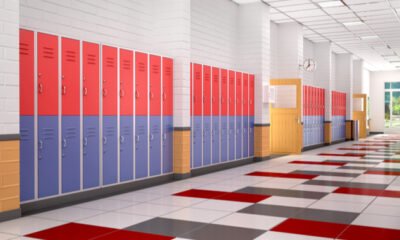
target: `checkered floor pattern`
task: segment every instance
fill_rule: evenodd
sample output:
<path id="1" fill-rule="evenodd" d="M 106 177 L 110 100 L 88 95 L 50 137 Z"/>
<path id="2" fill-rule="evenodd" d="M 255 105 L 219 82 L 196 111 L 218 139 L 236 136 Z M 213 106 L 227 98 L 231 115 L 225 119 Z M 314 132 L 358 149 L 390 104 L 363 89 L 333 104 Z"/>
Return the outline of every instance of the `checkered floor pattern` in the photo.
<path id="1" fill-rule="evenodd" d="M 243 240 L 249 239 L 270 240 L 315 240 L 320 239 L 400 240 L 400 135 L 378 135 L 359 142 L 348 142 L 305 152 L 300 155 L 291 155 L 158 186 L 21 218 L 16 220 L 0 223 L 0 240 L 7 239 L 86 240 L 171 239 L 181 239 L 212 240 L 216 239 Z"/>

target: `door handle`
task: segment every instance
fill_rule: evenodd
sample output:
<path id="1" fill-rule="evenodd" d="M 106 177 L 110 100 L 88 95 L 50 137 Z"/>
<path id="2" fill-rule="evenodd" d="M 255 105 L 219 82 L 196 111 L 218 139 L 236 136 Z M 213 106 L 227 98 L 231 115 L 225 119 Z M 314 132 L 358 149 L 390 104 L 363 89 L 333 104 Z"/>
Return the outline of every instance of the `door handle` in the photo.
<path id="1" fill-rule="evenodd" d="M 103 95 L 104 97 L 107 96 L 108 92 L 107 89 L 103 89 Z"/>
<path id="2" fill-rule="evenodd" d="M 163 98 L 164 100 L 168 97 L 166 97 L 166 93 L 163 93 Z"/>
<path id="3" fill-rule="evenodd" d="M 40 94 L 43 93 L 43 85 L 44 84 L 40 83 L 38 85 L 38 91 Z"/>
<path id="4" fill-rule="evenodd" d="M 87 146 L 88 142 L 88 141 L 87 137 L 84 137 L 84 140 L 83 145 L 86 146 Z"/>
<path id="5" fill-rule="evenodd" d="M 125 96 L 125 92 L 122 88 L 120 91 L 120 97 L 124 97 Z"/>
<path id="6" fill-rule="evenodd" d="M 62 88 L 62 95 L 66 95 L 67 90 L 67 86 L 63 85 Z"/>
<path id="7" fill-rule="evenodd" d="M 136 135 L 136 142 L 139 142 L 140 138 L 140 136 L 138 135 Z"/>
<path id="8" fill-rule="evenodd" d="M 139 91 L 136 90 L 135 92 L 136 98 L 139 98 Z"/>
<path id="9" fill-rule="evenodd" d="M 87 97 L 88 91 L 87 86 L 86 88 L 85 86 L 83 90 L 85 90 L 83 92 L 85 97 L 86 95 Z"/>
<path id="10" fill-rule="evenodd" d="M 43 141 L 41 140 L 38 141 L 39 145 L 38 143 L 39 146 L 39 149 L 43 149 Z"/>
<path id="11" fill-rule="evenodd" d="M 120 142 L 123 143 L 125 142 L 125 137 L 121 135 L 120 138 Z"/>
<path id="12" fill-rule="evenodd" d="M 63 148 L 66 148 L 67 146 L 67 141 L 64 137 L 63 139 Z"/>
<path id="13" fill-rule="evenodd" d="M 107 137 L 103 137 L 103 145 L 106 145 L 107 143 Z"/>
<path id="14" fill-rule="evenodd" d="M 163 135 L 163 139 L 166 140 L 167 136 L 165 132 Z"/>
<path id="15" fill-rule="evenodd" d="M 154 135 L 152 134 L 150 134 L 150 141 L 153 141 L 154 137 Z"/>

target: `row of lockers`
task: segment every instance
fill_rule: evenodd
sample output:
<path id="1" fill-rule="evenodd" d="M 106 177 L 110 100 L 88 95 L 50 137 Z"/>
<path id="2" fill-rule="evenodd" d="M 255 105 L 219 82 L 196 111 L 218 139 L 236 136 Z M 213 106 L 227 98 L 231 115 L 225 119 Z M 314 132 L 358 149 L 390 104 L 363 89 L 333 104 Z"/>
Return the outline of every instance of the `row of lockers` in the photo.
<path id="1" fill-rule="evenodd" d="M 339 116 L 345 116 L 346 114 L 346 93 L 336 91 L 332 91 L 332 115 Z"/>
<path id="2" fill-rule="evenodd" d="M 192 139 L 191 164 L 192 168 L 197 168 L 229 161 L 237 160 L 249 157 L 254 155 L 254 75 L 230 70 L 193 63 L 191 66 L 191 91 Z"/>
<path id="3" fill-rule="evenodd" d="M 193 63 L 191 66 L 191 116 L 244 116 L 254 116 L 254 75 L 205 65 Z"/>
<path id="4" fill-rule="evenodd" d="M 325 98 L 325 89 L 311 86 L 303 86 L 303 145 L 304 147 L 322 144 L 324 143 L 324 132 Z"/>
<path id="5" fill-rule="evenodd" d="M 172 172 L 173 152 L 173 60 L 170 58 L 78 40 L 27 30 L 20 30 L 20 88 L 21 118 L 20 124 L 21 142 L 21 201 L 28 201 L 95 188 Z"/>
<path id="6" fill-rule="evenodd" d="M 325 90 L 326 89 L 309 86 L 303 86 L 303 112 L 304 116 L 323 116 L 325 113 Z"/>

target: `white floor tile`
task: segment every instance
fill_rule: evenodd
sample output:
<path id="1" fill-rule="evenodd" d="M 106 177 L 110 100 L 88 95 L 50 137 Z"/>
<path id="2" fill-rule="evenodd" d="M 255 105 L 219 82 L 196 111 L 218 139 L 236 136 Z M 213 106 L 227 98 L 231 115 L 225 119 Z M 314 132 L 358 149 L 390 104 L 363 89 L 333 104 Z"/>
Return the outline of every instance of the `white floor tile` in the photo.
<path id="1" fill-rule="evenodd" d="M 206 199 L 198 198 L 187 197 L 173 196 L 167 196 L 162 198 L 161 198 L 148 202 L 150 203 L 162 205 L 166 205 L 182 207 L 187 207 L 196 204 L 200 202 L 206 201 Z"/>
<path id="2" fill-rule="evenodd" d="M 7 234 L 3 233 L 0 233 L 0 240 L 7 240 L 14 239 L 19 236 L 15 235 Z"/>
<path id="3" fill-rule="evenodd" d="M 118 210 L 117 211 L 117 212 L 124 213 L 141 215 L 157 217 L 177 210 L 181 209 L 181 207 L 168 205 L 162 205 L 146 203 L 140 203 L 142 204 L 135 205 L 125 208 Z"/>
<path id="4" fill-rule="evenodd" d="M 342 194 L 332 193 L 322 198 L 321 200 L 334 201 L 345 202 L 360 203 L 364 203 L 368 204 L 373 201 L 376 197 L 372 196 L 353 195 L 351 194 Z"/>
<path id="5" fill-rule="evenodd" d="M 390 206 L 395 206 L 400 207 L 400 198 L 381 197 L 377 197 L 373 203 L 374 204 Z"/>
<path id="6" fill-rule="evenodd" d="M 253 203 L 248 203 L 232 201 L 214 200 L 208 200 L 194 205 L 193 204 L 192 208 L 207 209 L 220 211 L 235 212 L 240 210 L 251 205 L 253 205 Z"/>
<path id="7" fill-rule="evenodd" d="M 242 227 L 246 228 L 264 230 L 268 230 L 274 227 L 284 221 L 287 218 L 278 217 L 266 216 L 250 214 L 240 213 L 234 213 L 230 215 L 220 219 L 213 223 L 215 224 L 231 226 L 238 227 Z"/>
<path id="8" fill-rule="evenodd" d="M 39 218 L 28 216 L 29 217 L 25 217 L 5 222 L 0 223 L 0 232 L 5 233 L 7 233 L 17 235 L 24 235 L 50 228 L 65 224 L 67 222 L 61 221 L 57 221 Z"/>
<path id="9" fill-rule="evenodd" d="M 104 211 L 92 209 L 87 209 L 75 207 L 65 207 L 67 208 L 63 208 L 55 210 L 49 211 L 34 215 L 32 216 L 39 218 L 43 218 L 53 220 L 63 221 L 70 222 L 77 221 L 93 216 L 103 213 L 104 213 Z"/>
<path id="10" fill-rule="evenodd" d="M 383 215 L 369 214 L 363 213 L 353 221 L 352 224 L 355 225 L 367 226 L 385 228 L 396 229 L 400 229 L 400 217 L 388 216 Z"/>
<path id="11" fill-rule="evenodd" d="M 319 176 L 315 178 L 312 180 L 316 180 L 333 181 L 337 181 L 348 182 L 354 179 L 351 177 L 347 177 L 331 176 Z"/>
<path id="12" fill-rule="evenodd" d="M 105 211 L 110 211 L 128 207 L 139 203 L 140 202 L 135 202 L 119 200 L 115 199 L 101 199 L 99 200 L 93 201 L 80 204 L 73 206 L 76 207 L 89 209 L 93 209 Z"/>
<path id="13" fill-rule="evenodd" d="M 368 183 L 381 184 L 389 184 L 396 178 L 395 176 L 379 175 L 367 174 L 363 174 L 353 179 L 352 182 Z"/>
<path id="14" fill-rule="evenodd" d="M 127 193 L 114 196 L 109 198 L 110 199 L 114 199 L 128 201 L 135 202 L 133 203 L 140 202 L 146 202 L 154 200 L 162 197 L 162 196 L 149 193 L 131 192 L 132 193 Z"/>
<path id="15" fill-rule="evenodd" d="M 351 212 L 361 213 L 367 206 L 369 204 L 365 203 L 361 203 L 345 202 L 331 201 L 323 200 L 319 200 L 313 204 L 308 207 L 308 208 L 317 209 L 330 210 L 334 211 Z"/>
<path id="16" fill-rule="evenodd" d="M 118 229 L 122 229 L 132 225 L 138 224 L 138 223 L 146 221 L 152 218 L 152 217 L 140 215 L 135 215 L 123 213 L 113 212 L 109 212 L 107 213 L 101 214 L 96 216 L 79 221 L 80 223 L 98 226 L 114 228 Z"/>
<path id="17" fill-rule="evenodd" d="M 253 187 L 267 188 L 282 189 L 288 189 L 299 184 L 295 183 L 284 183 L 274 182 L 266 181 L 266 182 L 255 184 L 257 185 L 253 185 Z"/>
<path id="18" fill-rule="evenodd" d="M 273 205 L 285 206 L 296 207 L 306 207 L 310 205 L 316 201 L 317 200 L 311 199 L 300 198 L 284 197 L 277 196 L 273 196 L 266 199 L 258 203 L 260 204 Z"/>
<path id="19" fill-rule="evenodd" d="M 201 209 L 189 208 L 185 208 L 183 209 L 163 216 L 163 218 L 177 219 L 180 220 L 195 221 L 199 222 L 210 223 L 217 220 L 218 219 L 230 214 L 229 212 Z"/>
<path id="20" fill-rule="evenodd" d="M 364 213 L 371 214 L 383 215 L 400 217 L 400 207 L 396 206 L 394 206 L 382 205 L 373 203 L 366 209 L 365 209 Z"/>
<path id="21" fill-rule="evenodd" d="M 255 239 L 258 240 L 334 240 L 330 238 L 325 238 L 317 237 L 302 235 L 293 234 L 277 232 L 269 231 Z"/>

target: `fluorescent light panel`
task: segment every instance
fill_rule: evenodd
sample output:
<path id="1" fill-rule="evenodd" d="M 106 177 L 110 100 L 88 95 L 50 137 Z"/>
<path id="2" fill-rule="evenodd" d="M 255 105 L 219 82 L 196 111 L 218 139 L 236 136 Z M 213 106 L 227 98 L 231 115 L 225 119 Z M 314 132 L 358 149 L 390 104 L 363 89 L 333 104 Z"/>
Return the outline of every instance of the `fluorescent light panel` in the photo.
<path id="1" fill-rule="evenodd" d="M 357 26 L 365 24 L 364 23 L 360 21 L 356 21 L 352 22 L 344 22 L 343 25 L 348 26 Z"/>
<path id="2" fill-rule="evenodd" d="M 365 36 L 359 37 L 362 39 L 360 40 L 365 40 L 378 39 L 379 37 L 375 35 L 370 35 L 372 36 Z"/>
<path id="3" fill-rule="evenodd" d="M 318 3 L 322 8 L 333 7 L 343 6 L 343 3 L 340 1 L 329 1 L 325 2 L 322 2 Z"/>

